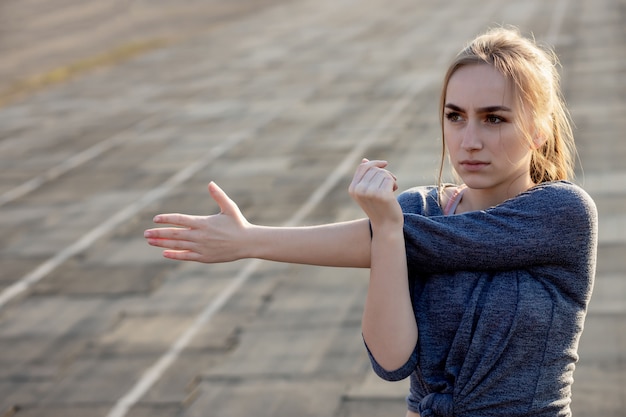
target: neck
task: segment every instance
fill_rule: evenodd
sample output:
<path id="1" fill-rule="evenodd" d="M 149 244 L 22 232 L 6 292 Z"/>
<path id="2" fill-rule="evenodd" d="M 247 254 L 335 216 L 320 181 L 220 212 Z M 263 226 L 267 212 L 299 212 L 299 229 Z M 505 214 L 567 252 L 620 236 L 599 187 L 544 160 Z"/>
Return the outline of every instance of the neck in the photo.
<path id="1" fill-rule="evenodd" d="M 514 197 L 536 185 L 530 178 L 525 178 L 499 187 L 485 188 L 473 188 L 468 185 L 468 188 L 464 194 L 462 199 L 456 212 L 459 213 L 471 211 L 484 210 L 500 204 L 509 199 Z"/>

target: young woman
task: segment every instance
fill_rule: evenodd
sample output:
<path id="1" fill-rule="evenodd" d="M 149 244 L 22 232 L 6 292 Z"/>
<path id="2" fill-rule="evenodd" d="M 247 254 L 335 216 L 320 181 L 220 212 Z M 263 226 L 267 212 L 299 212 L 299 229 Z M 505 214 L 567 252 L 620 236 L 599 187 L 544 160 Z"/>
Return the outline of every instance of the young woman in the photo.
<path id="1" fill-rule="evenodd" d="M 396 179 L 386 168 L 386 161 L 361 161 L 348 191 L 366 213 L 366 219 L 312 227 L 278 228 L 249 224 L 236 205 L 214 182 L 208 189 L 221 208 L 221 214 L 204 217 L 175 214 L 157 215 L 154 222 L 178 226 L 146 230 L 148 244 L 165 248 L 164 257 L 212 263 L 252 257 L 285 262 L 370 268 L 370 282 L 362 322 L 363 337 L 375 371 L 388 381 L 411 377 L 407 416 L 570 416 L 571 389 L 579 339 L 594 280 L 597 242 L 597 213 L 594 203 L 584 191 L 567 181 L 572 175 L 574 148 L 572 133 L 560 91 L 555 56 L 515 30 L 498 28 L 477 37 L 455 58 L 444 79 L 441 101 L 443 143 L 442 168 L 446 154 L 461 185 L 439 185 L 410 189 L 395 199 Z"/>

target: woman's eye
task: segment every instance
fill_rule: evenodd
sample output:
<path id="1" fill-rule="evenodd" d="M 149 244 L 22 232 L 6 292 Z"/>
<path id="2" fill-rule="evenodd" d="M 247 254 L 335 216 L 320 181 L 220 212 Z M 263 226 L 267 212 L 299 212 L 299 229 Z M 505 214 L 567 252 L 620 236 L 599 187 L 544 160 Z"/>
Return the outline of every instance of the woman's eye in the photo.
<path id="1" fill-rule="evenodd" d="M 450 112 L 445 114 L 446 119 L 452 122 L 456 122 L 462 120 L 461 116 L 459 113 L 455 112 Z"/>
<path id="2" fill-rule="evenodd" d="M 486 121 L 491 124 L 498 124 L 504 122 L 504 120 L 502 117 L 495 115 L 489 115 L 486 117 Z"/>

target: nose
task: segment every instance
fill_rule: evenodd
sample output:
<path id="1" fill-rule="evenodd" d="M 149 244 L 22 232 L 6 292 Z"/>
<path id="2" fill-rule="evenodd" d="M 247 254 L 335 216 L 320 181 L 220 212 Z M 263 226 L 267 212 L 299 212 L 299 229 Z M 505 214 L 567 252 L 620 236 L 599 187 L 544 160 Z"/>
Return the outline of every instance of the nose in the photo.
<path id="1" fill-rule="evenodd" d="M 478 123 L 470 120 L 466 125 L 462 133 L 462 138 L 461 147 L 465 150 L 469 151 L 473 151 L 482 149 L 483 145 L 480 135 Z"/>

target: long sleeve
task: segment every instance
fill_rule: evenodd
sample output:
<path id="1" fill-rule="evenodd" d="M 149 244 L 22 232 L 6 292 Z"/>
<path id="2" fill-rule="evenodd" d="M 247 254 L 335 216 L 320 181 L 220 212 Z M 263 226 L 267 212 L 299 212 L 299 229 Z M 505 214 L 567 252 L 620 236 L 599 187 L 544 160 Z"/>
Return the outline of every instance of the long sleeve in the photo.
<path id="1" fill-rule="evenodd" d="M 410 376 L 415 371 L 415 367 L 418 361 L 417 346 L 416 347 L 406 363 L 399 368 L 394 370 L 388 370 L 382 367 L 378 362 L 367 346 L 367 343 L 364 342 L 373 370 L 379 377 L 387 381 L 400 381 Z"/>
<path id="2" fill-rule="evenodd" d="M 428 217 L 420 213 L 405 212 L 405 239 L 409 263 L 425 273 L 439 273 L 453 271 L 499 271 L 520 269 L 545 265 L 555 266 L 578 272 L 590 267 L 587 254 L 594 253 L 597 230 L 597 213 L 593 201 L 581 188 L 566 182 L 556 182 L 538 186 L 493 208 L 451 216 L 437 215 Z M 408 207 L 406 202 L 404 207 L 412 211 L 416 207 Z M 409 195 L 400 197 L 401 204 Z"/>
<path id="3" fill-rule="evenodd" d="M 385 370 L 371 357 L 373 368 L 383 379 L 396 380 L 411 375 L 411 387 L 407 402 L 409 410 L 425 415 L 464 415 L 468 416 L 503 415 L 514 417 L 568 415 L 572 376 L 578 356 L 577 348 L 594 279 L 597 241 L 597 213 L 593 201 L 583 190 L 572 184 L 560 181 L 542 184 L 490 209 L 448 216 L 443 216 L 435 187 L 419 187 L 402 193 L 398 198 L 405 215 L 405 238 L 412 302 L 419 333 L 416 349 L 404 365 L 394 370 Z"/>

